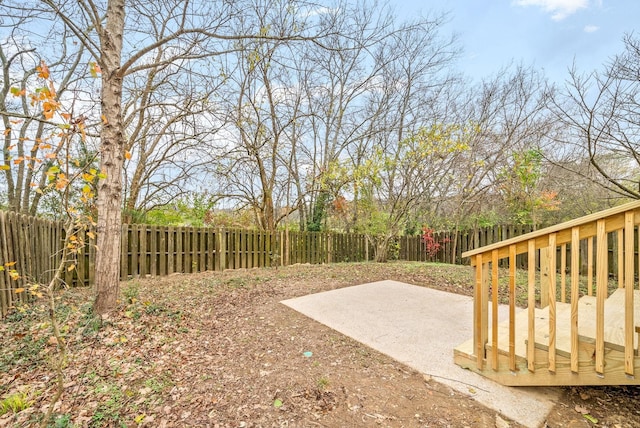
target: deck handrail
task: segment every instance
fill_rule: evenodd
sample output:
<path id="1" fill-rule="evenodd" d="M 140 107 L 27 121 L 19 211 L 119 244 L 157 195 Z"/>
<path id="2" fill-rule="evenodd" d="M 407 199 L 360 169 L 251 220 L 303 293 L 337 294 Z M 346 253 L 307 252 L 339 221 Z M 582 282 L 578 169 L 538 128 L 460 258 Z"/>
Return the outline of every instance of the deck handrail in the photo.
<path id="1" fill-rule="evenodd" d="M 624 288 L 624 335 L 624 375 L 634 376 L 635 355 L 634 336 L 635 237 L 637 227 L 640 222 L 640 201 L 633 201 L 616 207 L 463 253 L 463 257 L 470 257 L 475 270 L 474 299 L 474 351 L 478 370 L 483 370 L 485 364 L 489 364 L 494 370 L 499 370 L 498 355 L 498 337 L 499 263 L 506 258 L 508 262 L 509 327 L 508 338 L 508 369 L 517 372 L 515 332 L 516 270 L 516 256 L 526 253 L 529 270 L 527 277 L 528 330 L 527 335 L 527 369 L 532 373 L 541 367 L 541 362 L 535 362 L 536 336 L 535 325 L 536 285 L 540 285 L 540 307 L 548 307 L 549 328 L 548 333 L 548 360 L 544 364 L 550 372 L 556 373 L 556 336 L 558 332 L 570 332 L 570 364 L 572 373 L 579 373 L 582 367 L 578 357 L 579 339 L 578 300 L 580 296 L 580 257 L 587 260 L 587 285 L 588 295 L 593 295 L 593 278 L 595 283 L 595 372 L 599 376 L 605 376 L 605 302 L 608 296 L 608 234 L 616 233 L 619 288 Z M 571 315 L 569 325 L 557 325 L 556 301 L 564 303 L 569 290 Z M 488 342 L 492 345 L 492 359 L 486 362 Z M 541 275 L 536 276 L 536 260 L 540 263 Z M 585 243 L 586 256 L 580 252 L 581 243 Z M 567 272 L 570 282 L 570 289 L 566 288 Z M 489 319 L 489 302 L 492 308 L 491 323 Z M 560 280 L 555 277 L 559 272 Z"/>
<path id="2" fill-rule="evenodd" d="M 518 244 L 554 233 L 595 222 L 597 220 L 621 214 L 628 211 L 640 208 L 640 200 L 636 200 L 622 205 L 598 212 L 594 213 L 572 220 L 521 235 L 502 241 L 482 247 L 467 251 L 462 254 L 462 258 L 471 257 L 480 253 L 486 253 L 496 249 L 507 247 L 513 244 Z"/>

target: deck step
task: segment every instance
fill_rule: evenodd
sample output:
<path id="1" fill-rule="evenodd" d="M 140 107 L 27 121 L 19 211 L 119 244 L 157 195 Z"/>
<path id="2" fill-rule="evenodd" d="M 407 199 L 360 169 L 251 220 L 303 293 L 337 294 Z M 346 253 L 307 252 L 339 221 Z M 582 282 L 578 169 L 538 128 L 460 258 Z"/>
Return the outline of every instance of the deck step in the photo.
<path id="1" fill-rule="evenodd" d="M 624 311 L 625 293 L 624 289 L 617 289 L 605 302 L 605 347 L 624 352 Z M 596 298 L 592 296 L 582 296 L 578 302 L 578 334 L 580 340 L 595 343 L 596 321 Z M 571 312 L 571 305 L 567 303 L 556 302 L 556 349 L 558 354 L 569 357 L 571 349 L 571 332 L 570 328 Z M 528 310 L 517 310 L 515 317 L 515 353 L 517 359 L 526 359 L 528 335 Z M 535 308 L 535 328 L 536 348 L 547 351 L 549 342 L 549 307 L 543 309 Z M 508 320 L 498 324 L 498 353 L 508 355 L 509 350 L 509 324 Z M 634 324 L 640 327 L 640 290 L 634 290 Z M 474 354 L 473 343 L 472 339 L 455 348 L 457 353 L 470 356 Z M 487 349 L 492 351 L 492 328 L 489 329 Z M 634 349 L 638 351 L 638 338 L 634 332 Z"/>
<path id="2" fill-rule="evenodd" d="M 625 297 L 625 289 L 617 289 L 605 302 L 604 325 L 605 336 L 604 341 L 606 348 L 624 351 Z M 579 300 L 578 313 L 578 339 L 595 344 L 596 328 L 596 298 L 592 296 L 584 296 Z M 571 348 L 570 324 L 571 316 L 571 305 L 566 303 L 557 303 L 556 312 L 556 349 L 559 354 L 569 356 Z M 544 325 L 546 329 L 540 330 L 536 324 L 536 346 L 547 351 L 549 339 L 547 319 Z M 635 290 L 634 295 L 634 326 L 640 325 L 640 290 Z M 638 350 L 638 338 L 634 332 L 634 349 Z M 548 318 L 548 308 L 546 314 Z"/>

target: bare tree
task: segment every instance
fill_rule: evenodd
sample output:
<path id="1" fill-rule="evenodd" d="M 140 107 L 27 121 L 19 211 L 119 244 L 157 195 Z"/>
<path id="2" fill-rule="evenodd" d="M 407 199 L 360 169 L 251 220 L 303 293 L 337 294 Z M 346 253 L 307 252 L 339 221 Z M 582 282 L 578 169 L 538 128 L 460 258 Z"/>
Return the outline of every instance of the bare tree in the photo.
<path id="1" fill-rule="evenodd" d="M 434 113 L 438 108 L 437 93 L 450 83 L 450 77 L 445 70 L 459 51 L 454 38 L 443 37 L 440 32 L 446 16 L 420 18 L 409 22 L 400 22 L 387 8 L 362 2 L 355 4 L 352 12 L 329 17 L 335 25 L 344 26 L 349 36 L 330 41 L 336 49 L 310 55 L 309 66 L 312 71 L 305 82 L 313 135 L 308 145 L 303 145 L 301 151 L 313 168 L 303 186 L 308 191 L 304 208 L 307 218 L 306 225 L 317 230 L 322 227 L 322 222 L 330 201 L 340 199 L 340 187 L 346 184 L 344 179 L 335 181 L 336 177 L 327 178 L 326 173 L 334 163 L 349 157 L 356 168 L 363 164 L 377 144 L 396 145 L 405 135 L 434 120 Z M 357 222 L 357 203 L 351 213 L 351 220 L 343 226 L 349 231 Z M 357 199 L 357 193 L 350 196 Z"/>
<path id="2" fill-rule="evenodd" d="M 129 136 L 126 146 L 125 174 L 124 221 L 131 222 L 144 217 L 145 213 L 154 208 L 167 204 L 200 186 L 205 186 L 203 179 L 206 175 L 205 167 L 212 162 L 216 153 L 216 133 L 224 124 L 223 116 L 219 113 L 215 97 L 225 79 L 212 71 L 209 65 L 210 58 L 193 64 L 183 60 L 177 63 L 159 65 L 132 75 L 124 89 L 124 124 Z M 160 47 L 153 62 L 159 63 L 166 54 L 165 49 Z M 162 38 L 162 34 L 157 34 L 156 39 Z"/>
<path id="3" fill-rule="evenodd" d="M 5 2 L 5 6 L 13 10 L 40 9 L 43 14 L 52 14 L 75 35 L 77 42 L 81 43 L 98 64 L 102 83 L 101 94 L 100 166 L 105 178 L 100 180 L 98 196 L 98 249 L 96 263 L 96 300 L 94 306 L 96 313 L 104 314 L 116 307 L 118 294 L 121 221 L 122 217 L 123 171 L 127 144 L 122 106 L 123 87 L 125 79 L 139 72 L 161 65 L 219 55 L 240 48 L 233 45 L 233 41 L 256 39 L 286 39 L 309 40 L 314 27 L 289 28 L 284 32 L 272 35 L 264 34 L 260 24 L 241 15 L 247 2 L 210 1 L 185 2 L 174 0 L 151 2 L 116 0 L 87 0 L 82 2 L 42 0 L 34 3 Z M 292 13 L 307 13 L 312 9 L 301 1 L 291 6 Z M 165 55 L 156 62 L 151 60 L 160 48 L 165 48 Z M 150 37 L 153 27 L 161 29 L 162 38 Z M 266 10 L 278 3 L 266 1 Z"/>
<path id="4" fill-rule="evenodd" d="M 10 210 L 33 215 L 37 213 L 41 201 L 51 190 L 47 185 L 47 174 L 49 163 L 41 158 L 40 153 L 52 143 L 48 138 L 55 128 L 54 124 L 48 122 L 50 118 L 42 109 L 42 105 L 30 102 L 23 94 L 34 89 L 35 82 L 43 67 L 60 82 L 56 89 L 55 99 L 59 101 L 70 93 L 74 100 L 88 102 L 87 98 L 74 93 L 88 84 L 78 82 L 77 72 L 83 57 L 83 49 L 69 42 L 67 33 L 56 34 L 57 28 L 50 28 L 48 34 L 37 36 L 28 31 L 28 25 L 35 25 L 31 22 L 39 18 L 30 11 L 24 13 L 6 16 L 2 26 L 11 33 L 0 42 L 0 65 L 2 69 L 0 77 L 0 112 L 3 128 L 3 144 L 1 174 L 1 180 L 6 191 L 7 205 Z M 87 107 L 78 105 L 72 113 L 75 120 L 83 120 Z M 53 37 L 61 37 L 62 43 L 52 48 L 46 41 Z M 52 156 L 62 150 L 63 146 L 59 145 L 56 153 L 48 153 Z"/>
<path id="5" fill-rule="evenodd" d="M 439 216 L 448 218 L 448 225 L 457 230 L 460 226 L 477 227 L 475 220 L 483 212 L 494 209 L 501 210 L 502 204 L 497 206 L 501 192 L 501 186 L 513 176 L 511 166 L 514 156 L 532 150 L 538 150 L 540 142 L 551 128 L 551 121 L 545 109 L 544 100 L 546 81 L 540 73 L 531 68 L 518 66 L 502 69 L 494 76 L 483 80 L 477 87 L 471 88 L 467 95 L 457 98 L 459 122 L 467 124 L 470 134 L 467 140 L 468 148 L 457 160 L 455 182 L 444 211 Z"/>
<path id="6" fill-rule="evenodd" d="M 296 160 L 295 153 L 305 115 L 301 110 L 302 94 L 299 88 L 299 77 L 296 58 L 304 47 L 290 43 L 286 40 L 249 40 L 236 43 L 241 46 L 234 58 L 234 68 L 229 73 L 225 95 L 225 106 L 230 113 L 230 122 L 234 126 L 227 128 L 229 141 L 226 153 L 216 164 L 214 171 L 223 189 L 220 193 L 237 202 L 240 209 L 249 208 L 254 212 L 256 225 L 264 230 L 274 230 L 280 221 L 292 211 L 297 204 L 288 202 L 291 176 L 298 173 L 295 167 Z M 252 12 L 264 34 L 281 34 L 289 27 L 301 27 L 306 25 L 304 16 L 292 15 L 285 4 L 281 4 L 277 10 L 256 5 Z"/>
<path id="7" fill-rule="evenodd" d="M 640 132 L 640 105 L 638 101 L 640 94 L 640 81 L 637 76 L 640 65 L 640 58 L 637 40 L 627 36 L 625 40 L 626 50 L 600 71 L 582 73 L 573 67 L 564 86 L 549 96 L 549 107 L 562 127 L 552 137 L 551 141 L 556 147 L 553 159 L 557 164 L 586 179 L 592 179 L 591 171 L 580 167 L 582 159 L 587 159 L 592 169 L 602 178 L 595 181 L 622 198 L 640 198 L 640 147 L 638 143 Z"/>
<path id="8" fill-rule="evenodd" d="M 361 2 L 343 3 L 323 16 L 324 24 L 337 29 L 336 34 L 327 41 L 328 49 L 312 49 L 305 53 L 302 66 L 305 71 L 301 82 L 305 92 L 305 108 L 309 115 L 310 132 L 299 148 L 301 162 L 311 167 L 296 183 L 297 193 L 306 195 L 300 206 L 300 229 L 320 230 L 326 213 L 326 203 L 335 196 L 325 187 L 326 181 L 323 176 L 331 164 L 342 157 L 346 149 L 361 139 L 365 131 L 367 120 L 372 111 L 367 109 L 365 98 L 380 77 L 382 62 L 375 58 L 381 53 L 381 44 L 395 32 L 396 19 L 385 6 L 378 3 Z M 394 52 L 390 51 L 384 54 L 386 61 L 390 60 Z"/>

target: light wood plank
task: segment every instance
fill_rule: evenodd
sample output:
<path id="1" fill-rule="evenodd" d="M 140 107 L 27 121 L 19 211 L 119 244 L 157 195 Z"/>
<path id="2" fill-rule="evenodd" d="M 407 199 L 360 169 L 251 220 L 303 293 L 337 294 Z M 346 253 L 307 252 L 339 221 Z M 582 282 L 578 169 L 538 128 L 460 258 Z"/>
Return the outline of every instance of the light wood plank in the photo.
<path id="1" fill-rule="evenodd" d="M 624 319 L 625 290 L 617 290 L 605 303 L 605 338 L 604 345 L 606 349 L 622 352 L 625 350 Z M 556 306 L 556 355 L 569 358 L 573 355 L 571 331 L 570 327 L 573 313 L 571 304 L 558 302 Z M 580 342 L 595 343 L 596 321 L 596 296 L 584 296 L 578 300 L 578 337 Z M 516 356 L 518 360 L 528 360 L 528 350 L 530 345 L 529 334 L 530 327 L 528 310 L 516 311 L 515 332 Z M 549 347 L 549 308 L 540 309 L 536 307 L 534 311 L 535 341 L 535 348 L 547 351 Z M 504 355 L 509 356 L 509 321 L 506 320 L 498 325 L 498 336 L 499 352 Z M 636 290 L 634 297 L 634 319 L 640 321 L 640 290 Z M 638 349 L 638 340 L 635 336 L 634 349 Z M 493 329 L 488 333 L 493 337 Z M 492 344 L 487 348 L 493 348 Z M 636 325 L 640 324 L 636 321 Z"/>
<path id="2" fill-rule="evenodd" d="M 548 244 L 548 236 L 538 236 L 540 232 L 533 232 L 530 234 L 522 235 L 515 238 L 516 254 L 524 254 L 527 250 L 527 240 L 531 237 L 535 235 L 536 249 L 545 248 Z M 511 240 L 505 240 L 501 245 L 495 244 L 478 249 L 485 254 L 486 258 L 490 256 L 490 252 L 497 248 L 499 252 L 499 259 L 508 258 L 508 246 L 515 242 Z M 618 214 L 605 218 L 606 222 L 605 229 L 607 233 L 616 231 L 624 227 L 624 213 L 618 213 Z M 591 222 L 591 223 L 580 225 L 580 236 L 584 238 L 596 235 L 596 221 Z M 556 244 L 559 245 L 571 242 L 571 233 L 570 229 L 556 231 Z M 635 212 L 636 221 L 640 221 L 640 212 Z"/>
<path id="3" fill-rule="evenodd" d="M 576 226 L 582 226 L 602 220 L 606 220 L 608 231 L 613 231 L 622 228 L 624 223 L 624 213 L 627 211 L 633 211 L 635 215 L 640 215 L 640 200 L 638 200 L 606 210 L 595 213 L 536 231 L 481 248 L 479 248 L 463 253 L 462 257 L 470 257 L 477 254 L 489 252 L 495 249 L 507 248 L 513 244 L 525 243 L 525 250 L 527 240 L 540 237 L 544 238 L 549 234 L 563 231 L 566 232 Z M 558 241 L 559 244 L 570 241 L 570 231 L 565 236 L 561 237 Z M 581 230 L 581 236 L 585 237 L 589 236 L 589 232 L 583 234 Z"/>
<path id="4" fill-rule="evenodd" d="M 624 229 L 617 230 L 617 260 L 618 274 L 617 279 L 619 288 L 624 288 L 624 243 L 623 245 L 624 237 Z M 634 213 L 628 211 L 625 215 L 625 230 L 627 227 L 627 217 L 634 217 Z M 633 219 L 630 219 L 630 224 L 633 225 Z"/>
<path id="5" fill-rule="evenodd" d="M 474 315 L 475 323 L 474 327 L 475 349 L 477 361 L 476 362 L 476 366 L 478 370 L 483 370 L 484 350 L 485 344 L 482 337 L 482 321 L 483 317 L 482 310 L 482 305 L 483 265 L 483 257 L 481 253 L 475 257 L 476 264 L 475 265 L 475 277 Z"/>
<path id="6" fill-rule="evenodd" d="M 560 280 L 561 284 L 561 302 L 566 304 L 566 269 L 567 259 L 566 261 L 567 244 L 562 244 L 560 248 L 561 248 L 561 264 L 560 268 L 561 278 Z"/>
<path id="7" fill-rule="evenodd" d="M 613 350 L 607 354 L 607 375 L 603 377 L 596 373 L 590 356 L 594 351 L 593 344 L 580 342 L 581 356 L 579 370 L 577 374 L 571 371 L 570 365 L 567 359 L 561 357 L 558 362 L 558 370 L 554 373 L 543 370 L 539 370 L 534 373 L 528 372 L 525 361 L 519 361 L 518 371 L 514 372 L 504 369 L 497 371 L 487 371 L 481 372 L 475 368 L 475 359 L 468 358 L 463 352 L 454 351 L 454 362 L 462 367 L 478 373 L 497 382 L 510 386 L 532 386 L 589 385 L 637 385 L 638 381 L 626 375 L 624 371 L 624 358 L 622 353 Z M 500 368 L 508 366 L 508 356 L 500 355 Z M 634 363 L 635 371 L 640 370 L 640 358 Z M 545 351 L 539 350 L 539 359 L 544 358 Z"/>
<path id="8" fill-rule="evenodd" d="M 595 369 L 598 374 L 604 374 L 604 307 L 607 294 L 608 265 L 607 254 L 607 236 L 605 228 L 607 222 L 603 219 L 597 221 L 597 236 L 596 259 L 596 332 L 595 339 L 596 343 L 595 352 Z"/>
<path id="9" fill-rule="evenodd" d="M 548 246 L 540 249 L 540 255 L 539 259 L 540 265 L 540 293 L 541 297 L 540 302 L 540 307 L 543 308 L 547 307 L 549 304 L 549 283 L 551 275 L 549 268 L 549 250 Z"/>
<path id="10" fill-rule="evenodd" d="M 528 261 L 528 315 L 527 352 L 528 368 L 531 372 L 535 371 L 535 308 L 536 303 L 535 290 L 536 286 L 535 275 L 536 271 L 535 256 L 535 240 L 529 240 Z"/>
<path id="11" fill-rule="evenodd" d="M 515 312 L 515 304 L 516 262 L 516 245 L 510 245 L 509 268 L 509 321 L 510 325 L 509 332 L 509 366 L 510 370 L 515 371 L 516 369 L 515 344 L 515 331 L 516 327 Z M 494 317 L 498 315 L 495 312 Z"/>
<path id="12" fill-rule="evenodd" d="M 635 324 L 634 315 L 634 253 L 634 217 L 633 213 L 626 213 L 625 218 L 624 241 L 624 274 L 625 302 L 624 310 L 625 316 L 625 373 L 631 376 L 634 376 L 634 358 L 635 354 L 634 349 Z"/>
<path id="13" fill-rule="evenodd" d="M 482 295 L 481 308 L 482 318 L 481 322 L 482 328 L 481 334 L 482 336 L 482 343 L 487 344 L 489 340 L 489 284 L 490 284 L 489 280 L 490 268 L 489 263 L 491 259 L 486 259 L 483 265 L 482 281 Z M 486 360 L 486 351 L 483 356 Z"/>
<path id="14" fill-rule="evenodd" d="M 577 373 L 579 369 L 578 352 L 578 336 L 579 314 L 578 306 L 579 296 L 579 255 L 580 251 L 579 244 L 580 239 L 579 234 L 579 228 L 575 227 L 572 230 L 571 257 L 571 324 L 570 328 L 571 354 L 571 370 Z"/>
<path id="15" fill-rule="evenodd" d="M 588 243 L 587 256 L 588 259 L 587 268 L 587 292 L 589 296 L 593 296 L 593 271 L 594 249 L 594 239 L 595 238 L 591 237 L 587 239 Z"/>
<path id="16" fill-rule="evenodd" d="M 492 268 L 492 288 L 491 286 L 492 294 L 492 321 L 491 326 L 492 336 L 492 346 L 497 349 L 498 347 L 498 306 L 499 284 L 499 266 L 498 251 L 492 251 L 492 263 L 491 261 Z M 498 354 L 494 352 L 494 357 L 492 360 L 492 370 L 498 370 Z"/>
<path id="17" fill-rule="evenodd" d="M 549 349 L 548 351 L 549 371 L 556 372 L 556 233 L 551 233 L 548 238 L 549 256 Z"/>

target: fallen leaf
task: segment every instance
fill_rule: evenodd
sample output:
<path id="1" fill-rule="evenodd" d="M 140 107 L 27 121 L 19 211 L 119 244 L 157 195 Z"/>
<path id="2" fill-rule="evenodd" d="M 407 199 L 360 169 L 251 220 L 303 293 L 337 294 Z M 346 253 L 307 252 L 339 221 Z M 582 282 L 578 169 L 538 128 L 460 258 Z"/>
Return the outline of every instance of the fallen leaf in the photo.
<path id="1" fill-rule="evenodd" d="M 506 421 L 496 414 L 495 427 L 498 428 L 509 428 L 510 426 L 509 422 Z"/>
<path id="2" fill-rule="evenodd" d="M 589 421 L 594 424 L 596 424 L 598 423 L 598 419 L 588 414 L 584 414 L 583 417 Z"/>
<path id="3" fill-rule="evenodd" d="M 575 411 L 584 415 L 590 413 L 590 411 L 586 408 L 582 406 L 578 405 L 575 406 Z"/>

